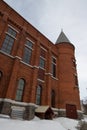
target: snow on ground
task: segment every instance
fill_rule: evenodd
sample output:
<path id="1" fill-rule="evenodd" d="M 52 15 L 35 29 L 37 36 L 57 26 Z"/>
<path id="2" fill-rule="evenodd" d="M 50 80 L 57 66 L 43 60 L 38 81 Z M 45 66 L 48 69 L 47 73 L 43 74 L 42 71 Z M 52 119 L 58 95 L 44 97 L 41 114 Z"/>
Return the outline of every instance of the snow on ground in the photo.
<path id="1" fill-rule="evenodd" d="M 83 121 L 87 122 L 87 115 L 83 115 L 84 118 Z"/>
<path id="2" fill-rule="evenodd" d="M 55 121 L 59 122 L 66 130 L 76 130 L 76 126 L 77 126 L 79 121 L 75 120 L 62 117 L 60 118 L 55 119 Z"/>
<path id="3" fill-rule="evenodd" d="M 33 120 L 29 121 L 14 120 L 12 119 L 0 118 L 0 130 L 77 130 L 76 127 L 78 123 L 78 122 L 79 121 L 70 119 L 66 118 L 62 118 L 64 117 L 57 118 L 53 120 L 40 120 L 39 118 L 35 117 Z"/>

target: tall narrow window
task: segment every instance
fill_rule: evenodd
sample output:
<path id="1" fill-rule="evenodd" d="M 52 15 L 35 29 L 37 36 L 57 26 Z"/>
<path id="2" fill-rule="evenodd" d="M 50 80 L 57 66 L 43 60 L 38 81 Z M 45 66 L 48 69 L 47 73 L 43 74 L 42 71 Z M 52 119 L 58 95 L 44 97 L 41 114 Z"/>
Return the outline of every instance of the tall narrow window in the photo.
<path id="1" fill-rule="evenodd" d="M 45 68 L 45 59 L 42 57 L 40 57 L 40 63 L 39 64 L 40 68 Z"/>
<path id="2" fill-rule="evenodd" d="M 2 77 L 2 72 L 0 70 L 0 80 Z"/>
<path id="3" fill-rule="evenodd" d="M 76 68 L 76 62 L 75 58 L 72 58 L 72 63 L 74 68 Z"/>
<path id="4" fill-rule="evenodd" d="M 40 49 L 40 60 L 39 64 L 40 68 L 44 69 L 45 67 L 46 54 L 46 50 L 42 47 Z"/>
<path id="5" fill-rule="evenodd" d="M 1 50 L 9 54 L 11 53 L 14 42 L 15 38 L 17 34 L 17 32 L 13 30 L 13 29 L 9 27 L 7 32 L 6 35 L 6 36 L 2 45 L 2 46 Z"/>
<path id="6" fill-rule="evenodd" d="M 23 60 L 25 63 L 30 64 L 32 52 L 33 44 L 32 42 L 27 40 L 26 43 L 24 51 Z"/>
<path id="7" fill-rule="evenodd" d="M 52 69 L 51 70 L 53 71 L 51 72 L 53 77 L 56 77 L 56 58 L 54 57 L 52 57 L 52 64 L 51 65 Z"/>
<path id="8" fill-rule="evenodd" d="M 78 79 L 76 74 L 75 77 L 75 84 L 78 88 Z"/>
<path id="9" fill-rule="evenodd" d="M 3 74 L 2 71 L 0 71 L 0 84 L 1 82 Z"/>
<path id="10" fill-rule="evenodd" d="M 51 106 L 54 107 L 55 107 L 55 91 L 53 89 L 51 92 Z"/>
<path id="11" fill-rule="evenodd" d="M 44 80 L 45 74 L 45 69 L 46 55 L 46 48 L 45 50 L 42 46 L 40 49 L 40 55 L 39 66 L 38 75 L 38 79 L 43 80 Z"/>
<path id="12" fill-rule="evenodd" d="M 42 88 L 41 86 L 38 86 L 36 92 L 36 104 L 39 105 L 41 104 L 41 100 Z"/>
<path id="13" fill-rule="evenodd" d="M 25 84 L 25 81 L 22 79 L 20 79 L 18 83 L 18 85 L 16 95 L 16 100 L 18 101 L 22 101 L 23 96 L 23 92 Z"/>

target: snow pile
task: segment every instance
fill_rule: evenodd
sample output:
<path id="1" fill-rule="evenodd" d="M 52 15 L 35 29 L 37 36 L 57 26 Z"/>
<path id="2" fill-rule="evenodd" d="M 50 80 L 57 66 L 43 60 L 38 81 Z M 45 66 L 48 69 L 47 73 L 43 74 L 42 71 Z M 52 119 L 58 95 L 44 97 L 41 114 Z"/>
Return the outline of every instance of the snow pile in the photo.
<path id="1" fill-rule="evenodd" d="M 82 102 L 85 106 L 87 103 L 87 97 L 85 97 L 82 101 Z"/>
<path id="2" fill-rule="evenodd" d="M 81 121 L 83 121 L 87 122 L 87 115 L 83 115 L 84 119 Z"/>
<path id="3" fill-rule="evenodd" d="M 24 121 L 16 120 L 8 119 L 0 118 L 0 130 L 77 130 L 76 127 L 78 123 L 78 121 L 66 118 L 62 118 L 64 117 L 57 118 L 53 120 L 41 120 L 38 118 L 36 116 L 33 120 L 29 121 Z"/>
<path id="4" fill-rule="evenodd" d="M 2 114 L 0 114 L 0 118 L 8 118 L 9 120 L 10 116 Z"/>

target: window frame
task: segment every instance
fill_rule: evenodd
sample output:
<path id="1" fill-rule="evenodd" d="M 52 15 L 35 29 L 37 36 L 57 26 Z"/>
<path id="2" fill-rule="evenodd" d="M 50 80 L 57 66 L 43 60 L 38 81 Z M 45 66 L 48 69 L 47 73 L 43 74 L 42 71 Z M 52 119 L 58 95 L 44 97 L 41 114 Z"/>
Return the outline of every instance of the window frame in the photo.
<path id="1" fill-rule="evenodd" d="M 16 93 L 15 100 L 21 102 L 23 99 L 23 95 L 25 87 L 25 80 L 21 78 L 21 79 L 18 80 L 18 83 Z M 22 84 L 22 88 L 21 89 L 21 84 Z M 22 80 L 22 83 L 21 82 Z"/>
<path id="2" fill-rule="evenodd" d="M 57 61 L 55 57 L 53 56 L 52 55 L 51 67 L 51 73 L 54 78 L 56 78 L 56 66 L 57 62 L 56 64 Z"/>
<path id="3" fill-rule="evenodd" d="M 54 107 L 55 107 L 55 99 L 56 95 L 55 97 L 55 92 L 53 88 L 51 91 L 51 106 Z"/>
<path id="4" fill-rule="evenodd" d="M 26 40 L 24 51 L 24 52 L 23 56 L 22 61 L 27 64 L 30 64 L 32 55 L 33 46 L 33 42 L 30 40 Z M 27 44 L 27 42 L 32 43 L 32 47 Z"/>
<path id="5" fill-rule="evenodd" d="M 17 31 L 10 27 L 8 27 L 4 40 L 2 44 L 1 50 L 6 53 L 9 54 L 11 54 L 14 43 L 17 35 Z M 11 34 L 14 34 L 15 32 L 15 36 Z M 11 33 L 9 31 L 10 29 Z M 12 31 L 13 31 L 13 32 L 12 33 Z"/>
<path id="6" fill-rule="evenodd" d="M 42 86 L 40 85 L 38 85 L 36 89 L 36 103 L 37 105 L 41 105 L 41 101 L 42 93 Z M 38 99 L 39 99 L 39 100 L 38 101 Z"/>
<path id="7" fill-rule="evenodd" d="M 45 69 L 45 57 L 44 59 L 41 55 L 40 57 L 39 66 L 41 69 Z"/>
<path id="8" fill-rule="evenodd" d="M 75 79 L 75 84 L 78 88 L 78 78 L 76 74 L 74 75 Z"/>

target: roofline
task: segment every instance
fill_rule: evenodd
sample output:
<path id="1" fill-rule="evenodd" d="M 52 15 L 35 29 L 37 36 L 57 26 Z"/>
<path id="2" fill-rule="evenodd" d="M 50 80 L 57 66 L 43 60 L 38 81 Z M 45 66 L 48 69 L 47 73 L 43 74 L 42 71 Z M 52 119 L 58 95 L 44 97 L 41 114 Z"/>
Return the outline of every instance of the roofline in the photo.
<path id="1" fill-rule="evenodd" d="M 52 44 L 55 45 L 53 42 L 42 33 L 33 25 L 27 20 L 19 13 L 14 9 L 6 2 L 2 0 L 2 2 L 12 9 L 16 14 L 20 16 L 23 20 L 29 24 L 31 24 L 29 25 L 33 27 L 31 28 L 33 28 L 44 37 Z"/>

